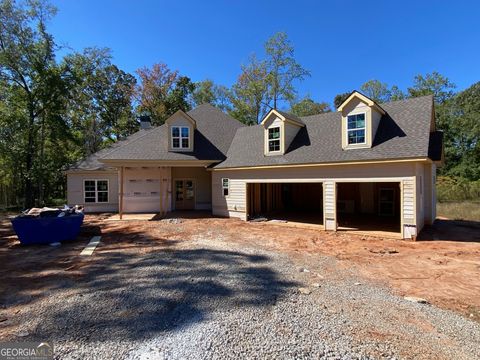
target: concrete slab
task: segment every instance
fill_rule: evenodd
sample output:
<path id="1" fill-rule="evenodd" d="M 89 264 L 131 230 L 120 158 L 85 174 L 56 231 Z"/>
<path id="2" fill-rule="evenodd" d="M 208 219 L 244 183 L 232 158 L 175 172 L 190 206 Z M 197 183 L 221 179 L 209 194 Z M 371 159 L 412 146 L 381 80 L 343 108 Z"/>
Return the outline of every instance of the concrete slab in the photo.
<path id="1" fill-rule="evenodd" d="M 101 236 L 93 236 L 89 243 L 80 254 L 82 256 L 91 256 L 99 243 L 101 239 Z"/>

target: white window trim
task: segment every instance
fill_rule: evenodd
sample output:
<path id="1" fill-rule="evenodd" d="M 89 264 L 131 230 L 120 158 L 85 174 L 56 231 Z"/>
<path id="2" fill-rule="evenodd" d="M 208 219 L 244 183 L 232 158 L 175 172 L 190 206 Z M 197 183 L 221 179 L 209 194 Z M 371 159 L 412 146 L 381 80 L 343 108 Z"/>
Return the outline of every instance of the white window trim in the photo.
<path id="1" fill-rule="evenodd" d="M 107 179 L 84 179 L 83 182 L 83 198 L 84 204 L 105 204 L 109 203 L 110 199 L 110 189 L 109 180 Z M 91 181 L 95 182 L 95 202 L 86 202 L 85 200 L 86 196 L 85 184 L 87 181 Z M 106 181 L 107 183 L 107 190 L 105 191 L 99 191 L 102 192 L 107 192 L 107 201 L 98 201 L 98 197 L 97 182 L 99 181 Z M 88 192 L 92 192 L 94 191 L 90 191 Z"/>
<path id="2" fill-rule="evenodd" d="M 346 134 L 345 132 L 346 140 L 346 146 L 349 147 L 354 147 L 358 145 L 366 145 L 367 143 L 367 113 L 365 112 L 360 112 L 358 113 L 352 113 L 348 114 L 345 118 L 346 123 L 345 126 Z M 348 117 L 351 116 L 361 115 L 362 113 L 364 116 L 364 127 L 362 128 L 348 129 Z M 353 143 L 349 144 L 348 137 L 349 131 L 355 131 L 358 130 L 364 130 L 364 140 L 363 142 Z"/>
<path id="3" fill-rule="evenodd" d="M 222 192 L 222 196 L 224 197 L 228 197 L 230 194 L 230 179 L 228 178 L 221 178 Z M 224 194 L 224 190 L 226 189 L 228 190 L 228 194 L 226 195 Z M 227 185 L 225 188 L 224 184 L 224 180 L 227 180 Z"/>
<path id="4" fill-rule="evenodd" d="M 174 149 L 189 149 L 190 147 L 191 141 L 190 137 L 191 131 L 190 127 L 186 126 L 172 126 L 170 131 L 171 141 L 171 148 Z M 182 129 L 184 128 L 188 129 L 188 137 L 182 137 Z M 173 134 L 173 130 L 174 128 L 178 128 L 179 130 L 179 135 L 178 137 L 174 137 Z M 173 142 L 174 138 L 177 139 L 179 139 L 179 147 L 174 147 Z M 187 147 L 183 147 L 182 140 L 183 139 L 188 139 L 188 145 Z"/>
<path id="5" fill-rule="evenodd" d="M 275 126 L 267 128 L 267 152 L 270 153 L 280 153 L 282 150 L 282 135 L 281 130 L 282 132 L 281 126 Z M 279 131 L 279 138 L 277 139 L 269 139 L 269 134 L 271 129 L 278 129 Z M 278 141 L 279 143 L 279 150 L 270 150 L 270 141 Z"/>

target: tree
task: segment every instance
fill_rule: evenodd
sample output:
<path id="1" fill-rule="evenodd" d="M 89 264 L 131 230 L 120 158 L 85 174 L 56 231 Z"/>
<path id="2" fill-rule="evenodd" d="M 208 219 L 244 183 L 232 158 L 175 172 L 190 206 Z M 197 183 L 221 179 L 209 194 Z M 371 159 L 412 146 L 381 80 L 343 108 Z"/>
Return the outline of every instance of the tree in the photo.
<path id="1" fill-rule="evenodd" d="M 377 80 L 370 80 L 362 84 L 360 88 L 361 92 L 371 99 L 378 103 L 382 103 L 390 101 L 391 97 L 391 92 L 388 88 L 388 85 Z"/>
<path id="2" fill-rule="evenodd" d="M 399 86 L 393 85 L 390 90 L 390 101 L 394 101 L 403 100 L 408 96 L 398 87 Z"/>
<path id="3" fill-rule="evenodd" d="M 457 87 L 448 78 L 443 76 L 437 72 L 433 72 L 425 75 L 420 75 L 415 76 L 413 86 L 407 89 L 410 97 L 416 97 L 428 95 L 433 95 L 435 103 L 441 104 L 450 99 L 454 96 L 454 89 Z"/>
<path id="4" fill-rule="evenodd" d="M 310 72 L 297 63 L 294 57 L 294 49 L 285 32 L 278 32 L 271 37 L 265 44 L 267 78 L 273 109 L 277 108 L 279 101 L 292 101 L 297 93 L 293 82 L 303 80 L 305 77 L 310 76 Z"/>
<path id="5" fill-rule="evenodd" d="M 291 113 L 298 116 L 306 116 L 319 114 L 329 112 L 331 111 L 329 104 L 325 102 L 319 103 L 315 102 L 308 96 L 298 102 L 293 104 L 290 110 Z"/>
<path id="6" fill-rule="evenodd" d="M 71 83 L 71 94 L 68 106 L 68 115 L 73 127 L 77 132 L 78 141 L 85 147 L 82 155 L 86 156 L 99 150 L 105 146 L 107 142 L 113 142 L 132 133 L 138 128 L 138 124 L 133 114 L 132 102 L 136 81 L 133 75 L 126 73 L 111 63 L 110 49 L 105 48 L 87 48 L 81 53 L 75 53 L 65 57 L 63 65 L 68 72 Z"/>
<path id="7" fill-rule="evenodd" d="M 347 92 L 345 93 L 337 94 L 334 99 L 334 105 L 337 110 L 345 100 L 350 96 L 351 92 Z"/>
<path id="8" fill-rule="evenodd" d="M 154 125 L 162 125 L 168 117 L 178 110 L 189 111 L 191 106 L 188 100 L 194 90 L 194 85 L 188 77 L 180 76 L 178 71 L 171 71 L 165 63 L 153 64 L 152 69 L 146 68 L 137 69 L 137 73 L 140 78 L 140 83 L 136 88 L 136 98 L 138 103 L 137 110 L 138 113 L 148 113 L 150 116 Z"/>
<path id="9" fill-rule="evenodd" d="M 24 181 L 24 206 L 31 207 L 34 203 L 34 193 L 35 165 L 38 153 L 38 137 L 40 133 L 40 142 L 44 141 L 46 121 L 54 116 L 49 111 L 53 104 L 59 101 L 65 93 L 64 83 L 55 63 L 55 52 L 56 48 L 53 38 L 46 30 L 46 23 L 55 13 L 55 8 L 45 1 L 33 1 L 26 3 L 19 3 L 9 0 L 0 1 L 0 78 L 11 92 L 15 100 L 9 104 L 12 108 L 10 112 L 18 114 L 17 120 L 23 122 L 25 130 L 20 133 L 24 138 L 20 140 L 23 144 L 19 155 L 22 159 L 19 169 L 22 173 Z"/>
<path id="10" fill-rule="evenodd" d="M 249 64 L 242 66 L 242 72 L 232 88 L 231 101 L 234 109 L 230 111 L 230 115 L 242 122 L 249 125 L 257 124 L 266 114 L 270 109 L 269 105 L 271 97 L 270 98 L 269 84 L 266 79 L 268 75 L 266 63 L 263 61 L 259 61 L 254 55 L 250 57 Z"/>
<path id="11" fill-rule="evenodd" d="M 446 102 L 444 107 L 449 109 L 451 120 L 446 139 L 446 152 L 449 156 L 449 162 L 447 165 L 448 172 L 453 175 L 466 178 L 470 180 L 480 180 L 480 81 L 473 85 Z"/>
<path id="12" fill-rule="evenodd" d="M 231 103 L 230 101 L 231 95 L 228 89 L 224 86 L 219 85 L 215 84 L 211 79 L 207 79 L 202 81 L 195 83 L 195 89 L 192 95 L 193 101 L 195 106 L 207 103 L 217 107 L 224 111 L 228 111 L 231 110 Z"/>

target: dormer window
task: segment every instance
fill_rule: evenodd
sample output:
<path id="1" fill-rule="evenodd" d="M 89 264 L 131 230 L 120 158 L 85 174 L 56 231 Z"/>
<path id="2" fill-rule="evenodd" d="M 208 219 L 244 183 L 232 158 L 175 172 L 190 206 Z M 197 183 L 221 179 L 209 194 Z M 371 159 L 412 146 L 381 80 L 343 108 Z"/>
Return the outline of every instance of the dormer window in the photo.
<path id="1" fill-rule="evenodd" d="M 355 144 L 365 144 L 366 140 L 366 125 L 365 121 L 366 115 L 364 112 L 359 114 L 349 115 L 347 117 L 347 137 L 348 145 Z"/>
<path id="2" fill-rule="evenodd" d="M 280 151 L 281 147 L 280 146 L 280 127 L 274 127 L 268 129 L 268 151 L 271 152 L 276 152 Z"/>
<path id="3" fill-rule="evenodd" d="M 371 148 L 373 146 L 376 133 L 382 118 L 386 113 L 382 108 L 371 99 L 356 91 L 355 91 L 339 106 L 338 111 L 342 114 L 341 126 L 342 134 L 341 141 L 343 150 Z"/>
<path id="4" fill-rule="evenodd" d="M 190 131 L 189 127 L 179 126 L 172 126 L 171 129 L 172 148 L 175 149 L 188 149 L 189 147 L 189 137 Z"/>

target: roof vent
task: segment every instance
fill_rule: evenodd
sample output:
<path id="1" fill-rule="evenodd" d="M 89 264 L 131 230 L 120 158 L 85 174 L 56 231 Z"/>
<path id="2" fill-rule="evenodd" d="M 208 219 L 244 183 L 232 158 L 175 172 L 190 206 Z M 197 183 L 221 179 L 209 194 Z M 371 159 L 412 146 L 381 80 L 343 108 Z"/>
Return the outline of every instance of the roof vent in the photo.
<path id="1" fill-rule="evenodd" d="M 143 129 L 147 129 L 151 128 L 151 120 L 150 116 L 146 115 L 143 115 L 139 117 L 140 121 L 140 128 Z"/>

